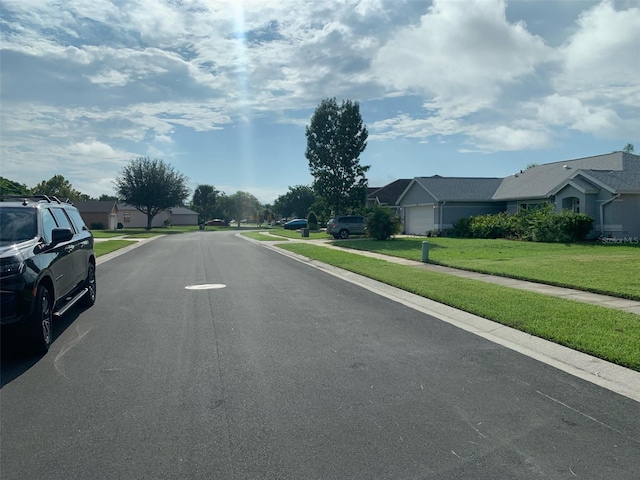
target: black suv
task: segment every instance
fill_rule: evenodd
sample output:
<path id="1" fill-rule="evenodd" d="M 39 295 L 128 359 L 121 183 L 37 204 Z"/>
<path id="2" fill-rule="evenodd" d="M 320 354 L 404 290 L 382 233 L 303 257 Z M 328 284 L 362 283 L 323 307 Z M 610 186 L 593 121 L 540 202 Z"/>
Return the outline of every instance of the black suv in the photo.
<path id="1" fill-rule="evenodd" d="M 52 341 L 52 323 L 54 316 L 61 316 L 72 306 L 78 302 L 89 308 L 94 304 L 96 297 L 96 260 L 93 236 L 84 223 L 78 211 L 73 205 L 60 201 L 56 198 L 39 195 L 30 197 L 0 196 L 0 325 L 22 324 L 31 346 L 38 353 L 46 352 Z"/>

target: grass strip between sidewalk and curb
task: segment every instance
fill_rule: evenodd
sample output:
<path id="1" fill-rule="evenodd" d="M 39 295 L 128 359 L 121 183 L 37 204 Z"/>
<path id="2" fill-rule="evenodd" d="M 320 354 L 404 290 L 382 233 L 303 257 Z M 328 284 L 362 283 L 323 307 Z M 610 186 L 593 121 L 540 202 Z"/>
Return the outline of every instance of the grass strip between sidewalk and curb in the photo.
<path id="1" fill-rule="evenodd" d="M 278 246 L 278 247 L 309 258 L 353 272 L 415 294 L 485 318 L 573 349 L 640 372 L 640 316 L 626 312 L 502 286 L 397 264 L 352 253 L 297 242 Z"/>
<path id="2" fill-rule="evenodd" d="M 138 242 L 134 241 L 122 240 L 108 240 L 110 241 L 98 242 L 94 243 L 94 250 L 97 257 L 104 255 Z"/>

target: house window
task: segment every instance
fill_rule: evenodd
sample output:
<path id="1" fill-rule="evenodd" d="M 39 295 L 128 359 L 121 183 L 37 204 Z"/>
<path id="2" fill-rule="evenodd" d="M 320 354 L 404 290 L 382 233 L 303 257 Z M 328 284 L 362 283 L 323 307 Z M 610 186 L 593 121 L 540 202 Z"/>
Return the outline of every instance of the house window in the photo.
<path id="1" fill-rule="evenodd" d="M 131 221 L 131 216 L 130 212 L 125 212 L 123 213 L 124 217 L 124 222 L 127 223 Z"/>
<path id="2" fill-rule="evenodd" d="M 518 211 L 535 210 L 533 209 L 540 208 L 544 203 L 542 202 L 540 203 L 519 203 L 518 206 Z"/>

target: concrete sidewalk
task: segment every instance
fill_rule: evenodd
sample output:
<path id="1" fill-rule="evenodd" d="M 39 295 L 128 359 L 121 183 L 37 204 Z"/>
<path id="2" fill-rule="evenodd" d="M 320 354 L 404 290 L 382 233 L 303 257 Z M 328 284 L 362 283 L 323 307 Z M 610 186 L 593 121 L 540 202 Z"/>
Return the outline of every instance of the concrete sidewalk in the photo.
<path id="1" fill-rule="evenodd" d="M 265 232 L 260 232 L 275 238 L 282 238 L 283 242 L 269 242 L 274 243 L 299 242 L 308 243 L 351 253 L 379 259 L 394 263 L 438 272 L 514 288 L 573 300 L 578 302 L 587 303 L 620 310 L 640 315 L 640 301 L 626 299 L 578 290 L 493 275 L 474 272 L 448 267 L 405 259 L 377 253 L 352 249 L 348 248 L 347 243 L 344 247 L 329 244 L 335 240 L 307 240 L 287 239 Z"/>

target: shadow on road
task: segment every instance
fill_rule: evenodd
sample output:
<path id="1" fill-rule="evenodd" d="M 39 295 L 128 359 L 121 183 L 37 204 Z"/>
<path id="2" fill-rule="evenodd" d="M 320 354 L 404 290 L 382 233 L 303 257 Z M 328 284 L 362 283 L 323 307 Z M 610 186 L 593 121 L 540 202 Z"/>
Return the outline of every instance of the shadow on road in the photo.
<path id="1" fill-rule="evenodd" d="M 23 331 L 15 325 L 3 326 L 0 335 L 0 389 L 22 375 L 41 360 L 45 355 L 38 354 L 33 354 L 24 337 Z M 79 316 L 85 310 L 77 306 L 72 308 L 62 318 L 54 318 L 53 327 L 53 341 L 55 342 L 59 337 Z M 50 352 L 46 355 L 52 355 Z"/>

